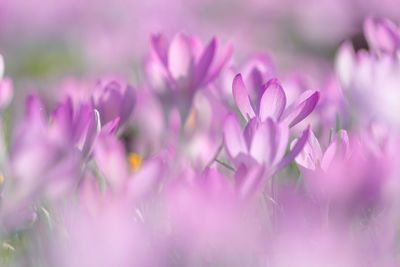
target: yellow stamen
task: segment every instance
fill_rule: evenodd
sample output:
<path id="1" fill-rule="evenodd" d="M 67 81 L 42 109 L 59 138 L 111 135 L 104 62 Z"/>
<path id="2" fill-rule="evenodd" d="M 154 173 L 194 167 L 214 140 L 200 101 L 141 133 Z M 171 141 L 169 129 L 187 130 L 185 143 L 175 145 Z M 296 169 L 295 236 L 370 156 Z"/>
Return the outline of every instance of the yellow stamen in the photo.
<path id="1" fill-rule="evenodd" d="M 184 129 L 185 131 L 189 131 L 194 128 L 196 121 L 196 110 L 194 109 L 192 109 L 189 115 L 186 120 L 185 124 L 184 125 Z"/>
<path id="2" fill-rule="evenodd" d="M 134 172 L 138 171 L 141 165 L 141 160 L 140 156 L 135 153 L 132 152 L 128 154 L 128 159 L 129 167 L 132 172 Z"/>
<path id="3" fill-rule="evenodd" d="M 4 181 L 4 179 L 2 175 L 0 175 L 0 183 L 1 185 Z"/>

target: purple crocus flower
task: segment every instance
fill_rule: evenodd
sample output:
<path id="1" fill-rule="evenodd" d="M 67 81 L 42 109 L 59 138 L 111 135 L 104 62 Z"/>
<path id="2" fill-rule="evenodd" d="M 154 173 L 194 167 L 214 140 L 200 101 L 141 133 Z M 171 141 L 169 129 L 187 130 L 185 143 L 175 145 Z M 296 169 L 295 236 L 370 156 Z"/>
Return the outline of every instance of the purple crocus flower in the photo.
<path id="1" fill-rule="evenodd" d="M 370 17 L 365 20 L 364 25 L 364 33 L 369 45 L 375 52 L 380 53 L 386 53 L 395 55 L 399 51 L 400 47 L 400 26 L 391 21 L 387 19 L 377 19 Z"/>
<path id="2" fill-rule="evenodd" d="M 214 38 L 203 48 L 199 40 L 193 36 L 189 36 L 178 33 L 169 44 L 164 35 L 156 35 L 151 38 L 150 43 L 150 54 L 147 60 L 146 65 L 150 83 L 154 89 L 163 90 L 166 86 L 168 90 L 172 90 L 175 100 L 183 113 L 189 112 L 190 105 L 195 94 L 198 89 L 204 87 L 215 79 L 231 56 L 232 51 L 232 47 L 229 43 L 224 49 L 221 56 L 217 57 L 217 39 Z"/>
<path id="3" fill-rule="evenodd" d="M 243 133 L 240 127 L 239 122 L 235 115 L 231 114 L 225 119 L 223 128 L 224 144 L 228 156 L 236 167 L 244 165 L 250 168 L 256 165 L 265 165 L 270 174 L 283 168 L 293 160 L 300 152 L 307 141 L 310 131 L 310 126 L 303 132 L 299 140 L 290 152 L 284 157 L 289 138 L 289 128 L 284 122 L 278 123 L 271 118 L 267 118 L 264 122 L 260 122 L 257 118 L 250 119 Z"/>
<path id="4" fill-rule="evenodd" d="M 250 99 L 245 85 L 242 78 L 241 74 L 239 74 L 234 78 L 232 88 L 235 101 L 241 113 L 246 120 L 249 120 L 256 117 L 263 122 L 270 118 L 278 122 L 283 122 L 291 127 L 300 122 L 312 112 L 319 100 L 319 92 L 310 90 L 303 93 L 293 104 L 286 108 L 286 96 L 281 85 L 277 79 L 271 79 L 265 84 L 263 86 L 258 95 L 256 108 L 255 109 Z"/>
<path id="5" fill-rule="evenodd" d="M 120 83 L 114 80 L 110 81 L 106 80 L 104 81 L 99 81 L 92 95 L 91 100 L 93 108 L 97 109 L 100 115 L 100 119 L 102 124 L 103 125 L 119 117 L 119 126 L 126 124 L 129 119 L 134 107 L 136 98 L 134 90 L 132 86 L 128 85 L 124 88 Z"/>

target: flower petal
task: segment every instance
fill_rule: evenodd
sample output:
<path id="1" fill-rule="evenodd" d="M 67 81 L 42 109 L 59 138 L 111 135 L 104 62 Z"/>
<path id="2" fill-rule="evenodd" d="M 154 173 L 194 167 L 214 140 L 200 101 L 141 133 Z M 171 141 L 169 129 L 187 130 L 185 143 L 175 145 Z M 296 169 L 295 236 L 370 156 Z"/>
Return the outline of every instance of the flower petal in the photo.
<path id="1" fill-rule="evenodd" d="M 142 199 L 150 194 L 152 190 L 157 190 L 157 186 L 161 180 L 163 169 L 164 171 L 163 165 L 164 166 L 163 162 L 161 158 L 156 157 L 146 161 L 141 167 L 135 176 L 130 178 L 128 184 L 128 197 L 132 200 Z"/>
<path id="2" fill-rule="evenodd" d="M 217 43 L 216 38 L 213 38 L 209 44 L 204 50 L 196 66 L 194 81 L 193 86 L 194 87 L 200 86 L 207 74 L 209 70 L 209 68 L 214 58 L 215 53 L 217 45 Z"/>
<path id="3" fill-rule="evenodd" d="M 320 95 L 319 91 L 316 91 L 310 96 L 291 111 L 284 119 L 284 121 L 290 126 L 288 127 L 292 127 L 303 120 L 304 119 L 313 111 L 319 101 Z"/>
<path id="4" fill-rule="evenodd" d="M 311 170 L 315 170 L 317 166 L 322 159 L 322 151 L 319 142 L 311 130 L 308 140 L 303 149 L 297 156 L 295 160 L 297 164 L 303 167 Z M 294 140 L 291 145 L 291 148 L 293 148 L 298 140 Z"/>
<path id="5" fill-rule="evenodd" d="M 226 117 L 224 124 L 223 129 L 224 144 L 226 152 L 233 162 L 236 162 L 235 158 L 236 158 L 241 154 L 248 154 L 248 150 L 238 121 L 236 117 L 232 114 L 231 114 Z"/>
<path id="6" fill-rule="evenodd" d="M 265 84 L 263 89 L 260 93 L 261 97 L 259 97 L 258 109 L 259 116 L 262 122 L 263 121 L 270 117 L 277 121 L 278 121 L 284 110 L 286 105 L 286 96 L 280 84 L 277 79 L 271 79 Z"/>
<path id="7" fill-rule="evenodd" d="M 256 129 L 251 142 L 250 150 L 250 154 L 253 158 L 257 160 L 257 162 L 261 164 L 265 162 L 270 165 L 272 159 L 274 143 L 273 144 L 275 133 L 275 124 L 271 118 L 268 118 L 264 123 L 260 124 L 258 128 Z"/>
<path id="8" fill-rule="evenodd" d="M 293 161 L 297 156 L 303 149 L 306 144 L 310 134 L 311 128 L 312 127 L 308 126 L 307 129 L 302 132 L 301 136 L 293 146 L 293 147 L 286 156 L 279 164 L 275 171 L 279 171 L 281 170 Z"/>
<path id="9" fill-rule="evenodd" d="M 250 99 L 248 95 L 247 90 L 243 82 L 243 80 L 241 74 L 237 74 L 234 79 L 232 85 L 233 95 L 234 99 L 238 108 L 245 119 L 248 120 L 254 117 L 255 117 L 255 113 L 250 101 Z"/>
<path id="10" fill-rule="evenodd" d="M 233 48 L 233 46 L 230 42 L 229 44 L 225 46 L 224 50 L 221 56 L 219 56 L 216 60 L 215 59 L 211 65 L 207 75 L 204 81 L 204 85 L 210 82 L 216 78 L 219 74 L 230 58 L 232 54 Z"/>
<path id="11" fill-rule="evenodd" d="M 272 165 L 275 165 L 279 163 L 282 159 L 286 151 L 288 143 L 289 137 L 289 127 L 284 123 L 280 123 L 275 126 L 276 130 L 275 131 L 273 144 L 274 144 L 273 152 Z"/>
<path id="12" fill-rule="evenodd" d="M 174 79 L 178 79 L 183 77 L 187 77 L 190 75 L 193 68 L 193 57 L 189 38 L 182 34 L 177 34 L 171 42 L 168 53 L 168 68 L 171 74 Z"/>

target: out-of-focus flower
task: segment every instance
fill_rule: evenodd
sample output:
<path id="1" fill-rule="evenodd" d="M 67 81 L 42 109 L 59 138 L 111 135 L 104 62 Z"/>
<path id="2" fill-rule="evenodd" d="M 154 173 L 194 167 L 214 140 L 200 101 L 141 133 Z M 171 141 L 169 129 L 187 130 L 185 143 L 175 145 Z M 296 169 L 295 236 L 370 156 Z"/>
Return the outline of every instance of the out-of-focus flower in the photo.
<path id="1" fill-rule="evenodd" d="M 26 221 L 25 217 L 20 214 L 29 214 L 29 211 L 38 199 L 45 197 L 51 199 L 57 199 L 72 191 L 77 184 L 79 177 L 78 173 L 82 154 L 78 151 L 77 143 L 80 138 L 79 134 L 83 134 L 82 125 L 88 125 L 90 121 L 80 120 L 74 121 L 72 110 L 68 104 L 58 109 L 57 114 L 53 116 L 53 122 L 48 123 L 44 108 L 37 96 L 32 95 L 27 98 L 26 107 L 26 115 L 22 123 L 18 126 L 12 142 L 9 161 L 10 167 L 5 187 L 3 192 L 4 196 L 2 203 L 2 216 L 3 222 L 7 228 L 21 227 L 20 221 Z"/>
<path id="2" fill-rule="evenodd" d="M 282 121 L 290 127 L 294 126 L 301 121 L 311 113 L 317 104 L 319 99 L 319 92 L 310 90 L 305 92 L 293 103 L 286 109 L 286 96 L 279 82 L 275 79 L 271 79 L 265 84 L 263 86 L 258 95 L 256 108 L 254 108 L 252 102 L 251 102 L 241 75 L 239 73 L 234 79 L 232 87 L 235 101 L 241 113 L 246 120 L 249 120 L 255 117 L 262 121 L 264 121 L 269 118 L 279 122 Z"/>
<path id="3" fill-rule="evenodd" d="M 136 96 L 133 87 L 128 84 L 124 87 L 123 84 L 125 84 L 121 79 L 114 77 L 106 77 L 99 80 L 94 84 L 87 80 L 66 79 L 60 86 L 60 97 L 64 99 L 72 99 L 73 106 L 78 108 L 82 105 L 87 105 L 99 112 L 100 120 L 102 126 L 103 126 L 119 117 L 119 128 L 126 126 L 127 123 L 133 111 L 136 101 Z"/>
<path id="4" fill-rule="evenodd" d="M 213 38 L 208 45 L 204 48 L 198 39 L 193 36 L 187 36 L 183 34 L 176 34 L 169 44 L 165 36 L 161 35 L 153 36 L 150 41 L 150 53 L 147 59 L 146 64 L 147 73 L 150 83 L 155 90 L 170 91 L 165 94 L 172 94 L 173 101 L 177 104 L 181 112 L 187 115 L 193 98 L 197 90 L 207 85 L 215 79 L 231 56 L 233 46 L 229 45 L 223 51 L 221 56 L 217 56 L 217 39 Z"/>
<path id="5" fill-rule="evenodd" d="M 395 55 L 400 52 L 400 27 L 393 22 L 387 19 L 375 19 L 370 17 L 365 20 L 364 26 L 364 30 L 365 36 L 372 50 L 378 53 L 386 53 Z"/>
<path id="6" fill-rule="evenodd" d="M 127 155 L 121 143 L 111 135 L 100 134 L 97 139 L 94 149 L 94 157 L 101 175 L 110 189 L 109 191 L 114 194 L 119 195 L 133 201 L 141 200 L 152 192 L 156 192 L 158 186 L 162 179 L 162 175 L 164 170 L 164 165 L 161 157 L 155 156 L 146 160 L 138 166 L 130 163 L 129 160 L 130 155 Z"/>
<path id="7" fill-rule="evenodd" d="M 329 145 L 323 154 L 322 149 L 318 140 L 315 136 L 311 130 L 311 132 L 306 144 L 304 148 L 296 158 L 295 161 L 300 167 L 305 169 L 303 175 L 306 175 L 305 171 L 316 171 L 318 168 L 326 172 L 330 166 L 331 162 L 337 157 L 345 158 L 346 159 L 350 156 L 349 139 L 346 131 L 340 130 L 338 136 L 331 141 Z M 296 140 L 292 141 L 292 146 L 298 141 Z"/>
<path id="8" fill-rule="evenodd" d="M 398 55 L 391 55 L 397 47 L 397 37 L 393 34 L 391 34 L 390 23 L 386 21 L 374 25 L 371 20 L 367 20 L 366 25 L 366 34 L 372 46 L 378 53 L 363 51 L 355 52 L 351 44 L 347 42 L 342 45 L 337 55 L 336 68 L 338 75 L 346 94 L 351 102 L 352 109 L 355 110 L 361 121 L 371 121 L 376 120 L 385 122 L 396 127 L 400 126 L 400 111 L 397 101 L 400 97 L 400 91 L 398 87 L 400 83 L 400 63 Z M 388 39 L 389 37 L 394 39 Z"/>

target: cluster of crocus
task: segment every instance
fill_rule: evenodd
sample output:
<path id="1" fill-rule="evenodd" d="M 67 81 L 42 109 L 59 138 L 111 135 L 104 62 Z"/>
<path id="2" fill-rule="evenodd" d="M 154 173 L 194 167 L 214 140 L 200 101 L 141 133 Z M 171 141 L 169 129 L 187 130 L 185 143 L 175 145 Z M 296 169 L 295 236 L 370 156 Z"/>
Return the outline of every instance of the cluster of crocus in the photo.
<path id="1" fill-rule="evenodd" d="M 50 101 L 36 93 L 26 95 L 23 115 L 13 117 L 10 109 L 14 89 L 10 78 L 3 77 L 5 61 L 0 56 L 0 110 L 1 120 L 0 143 L 0 264 L 16 266 L 273 266 L 399 266 L 400 186 L 400 159 L 397 152 L 400 147 L 400 112 L 397 102 L 400 98 L 400 27 L 389 21 L 369 18 L 365 23 L 365 35 L 371 50 L 355 52 L 348 41 L 339 49 L 335 73 L 332 68 L 311 83 L 304 82 L 306 73 L 278 77 L 273 63 L 268 56 L 256 55 L 240 64 L 230 57 L 236 53 L 230 43 L 218 52 L 216 37 L 204 46 L 198 38 L 178 33 L 169 43 L 164 35 L 155 35 L 150 38 L 149 51 L 144 63 L 142 81 L 134 87 L 122 77 L 108 76 L 99 80 L 68 78 L 57 87 L 57 97 Z M 308 84 L 320 86 L 313 89 Z"/>

